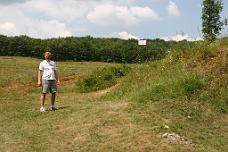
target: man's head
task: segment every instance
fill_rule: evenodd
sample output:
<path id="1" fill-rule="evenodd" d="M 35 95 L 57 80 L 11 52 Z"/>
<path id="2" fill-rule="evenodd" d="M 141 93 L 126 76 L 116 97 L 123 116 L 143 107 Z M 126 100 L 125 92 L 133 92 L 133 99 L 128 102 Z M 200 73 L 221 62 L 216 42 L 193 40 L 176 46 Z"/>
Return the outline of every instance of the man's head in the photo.
<path id="1" fill-rule="evenodd" d="M 52 56 L 51 52 L 48 52 L 48 51 L 44 53 L 44 56 L 45 60 L 50 60 Z"/>

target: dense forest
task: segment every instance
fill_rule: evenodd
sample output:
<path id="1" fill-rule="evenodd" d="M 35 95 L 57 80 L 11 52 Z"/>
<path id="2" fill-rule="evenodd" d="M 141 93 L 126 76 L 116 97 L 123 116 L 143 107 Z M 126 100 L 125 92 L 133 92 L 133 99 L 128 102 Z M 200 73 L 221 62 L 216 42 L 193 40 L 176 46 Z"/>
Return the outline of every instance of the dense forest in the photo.
<path id="1" fill-rule="evenodd" d="M 61 38 L 43 39 L 39 39 L 31 38 L 27 36 L 16 36 L 12 37 L 0 35 L 0 56 L 18 56 L 31 57 L 42 58 L 43 53 L 46 51 L 51 51 L 53 55 L 53 60 L 63 61 L 67 60 L 78 61 L 98 61 L 107 62 L 130 63 L 138 63 L 143 62 L 149 60 L 157 60 L 163 58 L 171 48 L 177 48 L 189 46 L 188 45 L 193 42 L 190 42 L 185 41 L 177 42 L 172 41 L 168 42 L 159 39 L 151 40 L 147 40 L 147 46 L 138 46 L 137 40 L 132 39 L 128 40 L 124 40 L 116 38 L 94 38 L 90 36 L 84 37 L 71 37 Z"/>

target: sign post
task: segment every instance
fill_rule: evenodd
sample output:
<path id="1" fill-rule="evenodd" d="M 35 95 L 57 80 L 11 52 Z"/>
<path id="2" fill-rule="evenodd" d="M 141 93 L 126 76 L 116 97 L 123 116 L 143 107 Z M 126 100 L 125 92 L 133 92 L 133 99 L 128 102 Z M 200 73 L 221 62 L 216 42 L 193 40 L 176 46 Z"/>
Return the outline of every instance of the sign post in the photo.
<path id="1" fill-rule="evenodd" d="M 138 45 L 141 46 L 146 46 L 147 44 L 147 40 L 145 39 L 139 39 L 138 41 Z"/>

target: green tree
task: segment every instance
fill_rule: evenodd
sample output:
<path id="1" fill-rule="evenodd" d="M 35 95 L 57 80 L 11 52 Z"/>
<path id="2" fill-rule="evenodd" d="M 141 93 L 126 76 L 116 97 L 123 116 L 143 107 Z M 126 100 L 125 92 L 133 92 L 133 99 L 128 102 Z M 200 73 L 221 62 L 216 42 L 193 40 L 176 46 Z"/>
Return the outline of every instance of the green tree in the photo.
<path id="1" fill-rule="evenodd" d="M 205 39 L 209 41 L 210 42 L 214 41 L 218 35 L 219 35 L 223 25 L 223 22 L 221 21 L 221 17 L 220 15 L 222 11 L 223 7 L 223 5 L 222 0 L 205 0 L 203 1 L 202 16 L 202 31 Z"/>

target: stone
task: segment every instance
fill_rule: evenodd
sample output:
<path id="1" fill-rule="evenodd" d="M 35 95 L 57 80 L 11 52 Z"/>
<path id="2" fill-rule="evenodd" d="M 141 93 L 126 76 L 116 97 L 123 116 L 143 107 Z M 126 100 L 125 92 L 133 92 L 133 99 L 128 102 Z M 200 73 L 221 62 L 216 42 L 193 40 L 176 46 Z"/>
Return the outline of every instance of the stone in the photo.
<path id="1" fill-rule="evenodd" d="M 171 128 L 167 125 L 164 125 L 165 130 L 166 129 L 167 129 Z"/>
<path id="2" fill-rule="evenodd" d="M 166 139 L 170 142 L 172 143 L 183 144 L 188 144 L 186 145 L 192 144 L 192 140 L 186 137 L 182 137 L 179 135 L 175 133 L 163 133 L 161 137 Z"/>

